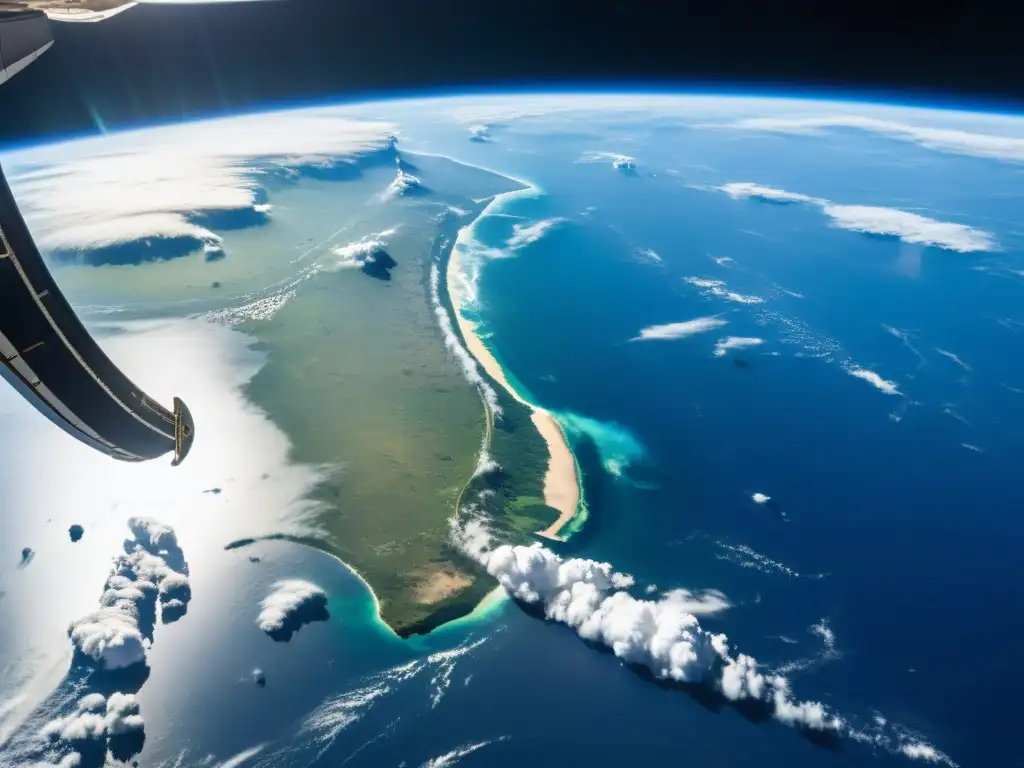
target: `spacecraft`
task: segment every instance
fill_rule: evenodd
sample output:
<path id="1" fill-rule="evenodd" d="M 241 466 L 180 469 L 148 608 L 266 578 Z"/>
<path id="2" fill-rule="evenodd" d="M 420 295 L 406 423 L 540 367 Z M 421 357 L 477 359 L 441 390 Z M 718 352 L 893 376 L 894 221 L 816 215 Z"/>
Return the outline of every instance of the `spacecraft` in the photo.
<path id="1" fill-rule="evenodd" d="M 99 347 L 56 284 L 35 243 L 0 166 L 0 375 L 47 418 L 83 443 L 116 459 L 135 462 L 153 459 L 173 452 L 172 465 L 179 465 L 189 453 L 195 436 L 195 426 L 189 408 L 177 396 L 169 409 L 141 390 Z M 27 0 L 15 2 L 0 1 L 0 86 L 30 65 L 54 44 L 49 19 L 99 21 L 135 5 L 115 0 Z"/>

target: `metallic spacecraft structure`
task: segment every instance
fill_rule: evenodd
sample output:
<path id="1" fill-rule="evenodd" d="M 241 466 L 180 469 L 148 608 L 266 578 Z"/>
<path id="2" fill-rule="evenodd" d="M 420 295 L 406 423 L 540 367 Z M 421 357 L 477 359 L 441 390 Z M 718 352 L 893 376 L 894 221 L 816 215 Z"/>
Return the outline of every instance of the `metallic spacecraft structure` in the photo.
<path id="1" fill-rule="evenodd" d="M 90 335 L 58 287 L 41 256 L 0 167 L 0 375 L 43 414 L 75 438 L 108 455 L 124 461 L 145 461 L 173 452 L 173 466 L 181 463 L 189 452 L 196 434 L 191 412 L 180 398 L 174 398 L 172 410 L 165 408 L 135 385 L 110 359 Z M 29 0 L 24 3 L 5 3 L 0 0 L 0 85 L 40 57 L 54 42 L 43 5 L 61 5 L 53 0 Z M 112 0 L 88 0 L 78 6 L 104 6 L 105 10 L 126 5 Z"/>

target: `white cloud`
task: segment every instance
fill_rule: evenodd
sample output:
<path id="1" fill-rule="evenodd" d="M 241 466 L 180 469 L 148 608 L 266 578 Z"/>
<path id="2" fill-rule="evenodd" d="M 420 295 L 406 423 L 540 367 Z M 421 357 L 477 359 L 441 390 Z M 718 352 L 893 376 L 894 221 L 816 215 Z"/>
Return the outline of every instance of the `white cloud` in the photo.
<path id="1" fill-rule="evenodd" d="M 973 369 L 956 354 L 940 348 L 935 348 L 936 352 L 946 357 L 965 370 L 969 372 Z"/>
<path id="2" fill-rule="evenodd" d="M 759 504 L 764 504 L 770 501 L 771 497 L 762 493 L 758 492 L 753 494 L 752 494 L 751 498 L 754 503 Z"/>
<path id="3" fill-rule="evenodd" d="M 676 592 L 656 601 L 640 599 L 615 588 L 615 571 L 610 564 L 575 558 L 566 560 L 537 543 L 530 546 L 496 545 L 482 522 L 470 519 L 461 526 L 453 520 L 452 533 L 453 543 L 487 569 L 513 598 L 542 607 L 547 618 L 570 626 L 585 640 L 604 645 L 625 662 L 644 666 L 657 678 L 678 682 L 713 686 L 729 700 L 755 700 L 770 708 L 777 719 L 788 724 L 818 730 L 837 731 L 843 727 L 843 720 L 829 714 L 820 703 L 793 701 L 785 678 L 762 674 L 755 660 L 742 654 L 732 657 L 726 635 L 708 633 L 688 609 L 694 602 L 691 594 Z M 724 596 L 713 594 L 701 602 L 707 606 L 724 603 Z"/>
<path id="4" fill-rule="evenodd" d="M 764 302 L 763 298 L 758 296 L 741 294 L 727 289 L 725 282 L 721 280 L 696 277 L 687 277 L 683 280 L 693 286 L 700 289 L 705 296 L 711 296 L 742 304 L 759 304 Z"/>
<path id="5" fill-rule="evenodd" d="M 715 544 L 728 554 L 719 554 L 716 558 L 736 564 L 743 568 L 751 569 L 767 573 L 779 573 L 792 578 L 808 578 L 817 580 L 826 577 L 825 573 L 811 574 L 801 574 L 783 563 L 772 559 L 744 544 L 734 545 L 719 541 Z M 760 494 L 754 494 L 756 503 L 766 503 L 770 498 Z M 765 501 L 757 501 L 758 497 Z"/>
<path id="6" fill-rule="evenodd" d="M 882 134 L 896 139 L 913 142 L 930 149 L 949 153 L 1013 161 L 1024 162 L 1024 138 L 968 131 L 946 127 L 925 126 L 852 114 L 762 117 L 741 119 L 732 123 L 728 127 L 780 133 L 808 134 L 831 128 L 852 128 Z"/>
<path id="7" fill-rule="evenodd" d="M 630 156 L 618 153 L 602 151 L 596 151 L 594 152 L 585 152 L 580 158 L 578 162 L 585 163 L 597 163 L 610 161 L 614 168 L 624 171 L 634 171 L 636 168 L 636 159 Z"/>
<path id="8" fill-rule="evenodd" d="M 266 743 L 255 746 L 242 751 L 224 761 L 217 764 L 214 768 L 237 768 L 243 765 L 258 755 L 267 747 Z"/>
<path id="9" fill-rule="evenodd" d="M 893 395 L 898 395 L 903 394 L 899 391 L 898 386 L 895 382 L 884 379 L 876 372 L 859 367 L 851 367 L 846 370 L 850 375 L 868 382 L 886 394 Z"/>
<path id="10" fill-rule="evenodd" d="M 506 242 L 507 247 L 512 250 L 517 250 L 535 243 L 541 239 L 548 231 L 565 220 L 562 216 L 538 221 L 528 224 L 514 224 L 513 229 L 513 234 Z"/>
<path id="11" fill-rule="evenodd" d="M 471 141 L 484 143 L 493 141 L 493 140 L 490 134 L 490 127 L 486 124 L 481 124 L 479 123 L 468 126 Z"/>
<path id="12" fill-rule="evenodd" d="M 663 260 L 659 254 L 652 249 L 637 249 L 634 253 L 639 261 L 655 264 L 659 264 L 663 263 Z"/>
<path id="13" fill-rule="evenodd" d="M 45 251 L 84 252 L 124 244 L 144 246 L 147 241 L 182 237 L 185 250 L 219 246 L 220 238 L 212 231 L 219 216 L 238 216 L 250 224 L 265 220 L 270 214 L 263 182 L 269 175 L 298 175 L 302 170 L 349 166 L 365 155 L 392 147 L 393 125 L 380 122 L 357 121 L 334 110 L 317 109 L 265 114 L 182 124 L 22 151 L 4 157 L 5 170 L 39 246 Z"/>
<path id="14" fill-rule="evenodd" d="M 386 200 L 405 195 L 418 190 L 423 189 L 423 184 L 419 178 L 405 171 L 399 167 L 393 180 L 381 195 L 381 199 Z"/>
<path id="15" fill-rule="evenodd" d="M 684 338 L 716 329 L 726 325 L 727 321 L 711 317 L 703 317 L 687 321 L 674 323 L 649 326 L 641 330 L 639 335 L 630 340 L 634 341 L 655 340 L 672 340 Z"/>
<path id="16" fill-rule="evenodd" d="M 507 736 L 498 739 L 479 742 L 465 745 L 423 763 L 422 768 L 449 768 L 457 763 L 464 757 L 494 743 L 506 740 Z"/>
<path id="17" fill-rule="evenodd" d="M 718 190 L 724 192 L 735 199 L 752 198 L 781 203 L 822 203 L 821 199 L 749 182 L 734 182 L 717 187 Z"/>
<path id="18" fill-rule="evenodd" d="M 65 717 L 52 720 L 43 727 L 41 735 L 53 741 L 84 741 L 122 735 L 144 729 L 144 722 L 139 712 L 139 704 L 134 694 L 115 692 L 107 699 L 100 694 L 89 694 L 81 699 L 74 713 Z"/>
<path id="19" fill-rule="evenodd" d="M 802 203 L 819 207 L 835 227 L 862 233 L 897 237 L 904 242 L 935 247 L 960 252 L 997 251 L 999 247 L 993 235 L 985 231 L 954 222 L 945 222 L 889 207 L 837 204 L 828 200 L 747 182 L 734 182 L 715 188 L 735 198 L 750 198 L 779 203 Z"/>
<path id="20" fill-rule="evenodd" d="M 822 206 L 823 212 L 832 219 L 832 223 L 839 228 L 870 234 L 894 236 L 907 243 L 920 244 L 964 253 L 999 250 L 995 240 L 990 233 L 958 223 L 940 221 L 912 213 L 884 207 L 852 205 L 839 205 L 827 203 Z"/>
<path id="21" fill-rule="evenodd" d="M 728 350 L 748 348 L 762 344 L 764 340 L 760 338 L 752 337 L 735 337 L 731 336 L 720 340 L 716 343 L 714 355 L 717 357 L 725 356 Z"/>
<path id="22" fill-rule="evenodd" d="M 308 581 L 299 579 L 284 579 L 274 583 L 270 594 L 261 601 L 257 623 L 260 629 L 269 634 L 286 630 L 290 624 L 297 619 L 301 610 L 317 605 L 326 607 L 327 595 L 319 586 Z"/>
<path id="23" fill-rule="evenodd" d="M 68 630 L 69 636 L 78 651 L 105 669 L 115 669 L 128 667 L 146 662 L 147 628 L 155 624 L 157 605 L 161 605 L 164 621 L 179 617 L 191 595 L 186 566 L 174 530 L 151 518 L 133 517 L 127 522 L 134 538 L 124 541 L 125 552 L 115 558 L 112 570 L 104 586 L 99 609 L 71 623 Z"/>
<path id="24" fill-rule="evenodd" d="M 934 747 L 925 743 L 917 742 L 910 742 L 900 746 L 900 751 L 906 756 L 912 759 L 918 759 L 933 763 L 949 763 L 949 759 Z"/>
<path id="25" fill-rule="evenodd" d="M 707 590 L 700 592 L 696 592 L 686 589 L 678 588 L 665 592 L 661 600 L 673 603 L 676 607 L 694 616 L 711 615 L 725 611 L 732 606 L 726 595 L 718 590 Z M 624 588 L 621 584 L 615 582 L 613 577 L 613 586 L 617 588 Z M 624 586 L 632 586 L 631 582 Z"/>
<path id="26" fill-rule="evenodd" d="M 359 240 L 332 249 L 332 253 L 337 259 L 329 265 L 334 268 L 360 268 L 373 261 L 374 254 L 387 246 L 389 238 L 397 231 L 397 227 L 393 227 L 381 232 L 365 236 Z"/>

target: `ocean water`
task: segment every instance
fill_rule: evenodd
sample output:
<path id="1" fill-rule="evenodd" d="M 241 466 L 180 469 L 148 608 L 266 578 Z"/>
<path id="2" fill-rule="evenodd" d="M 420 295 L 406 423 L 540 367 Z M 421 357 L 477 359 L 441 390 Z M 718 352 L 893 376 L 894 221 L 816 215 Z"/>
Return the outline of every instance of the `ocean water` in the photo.
<path id="1" fill-rule="evenodd" d="M 705 130 L 635 113 L 587 122 L 540 115 L 493 117 L 492 141 L 470 141 L 457 105 L 430 110 L 400 105 L 367 106 L 362 113 L 402 124 L 401 147 L 432 194 L 462 184 L 430 152 L 526 181 L 533 191 L 504 197 L 473 225 L 476 255 L 464 262 L 481 334 L 523 395 L 557 415 L 583 468 L 588 518 L 562 554 L 607 561 L 636 577 L 635 594 L 681 588 L 723 596 L 732 607 L 700 618 L 766 667 L 787 673 L 797 698 L 820 700 L 868 737 L 905 729 L 961 765 L 1016 765 L 1014 693 L 1024 681 L 1014 665 L 1024 587 L 1019 552 L 1024 491 L 1015 479 L 1024 453 L 1024 315 L 1020 314 L 1024 237 L 1016 219 L 1024 194 L 1017 168 L 999 159 L 961 156 L 868 132 L 841 128 L 814 135 Z M 266 462 L 190 470 L 189 493 L 234 477 L 240 491 L 228 507 L 201 495 L 202 521 L 141 491 L 97 497 L 94 525 L 104 533 L 73 593 L 43 546 L 30 568 L 0 572 L 4 691 L 39 699 L 60 682 L 67 652 L 61 623 L 93 605 L 124 509 L 145 503 L 179 528 L 194 571 L 195 599 L 185 620 L 157 628 L 149 679 L 139 695 L 148 726 L 142 765 L 186 765 L 248 753 L 245 764 L 272 766 L 626 764 L 666 760 L 703 765 L 907 765 L 909 758 L 846 740 L 828 749 L 773 721 L 754 722 L 732 707 L 657 685 L 560 625 L 542 621 L 501 598 L 427 636 L 401 642 L 377 621 L 373 598 L 359 578 L 328 556 L 279 541 L 225 553 L 221 541 L 253 532 L 252 513 L 269 532 L 314 479 L 288 462 L 287 442 L 235 396 L 262 363 L 240 335 L 222 338 L 214 356 L 232 363 L 205 382 L 255 431 L 243 433 Z M 844 204 L 895 208 L 992 232 L 999 250 L 964 253 L 834 227 L 818 205 L 732 198 L 714 187 L 747 181 Z M 331 621 L 306 627 L 288 644 L 274 644 L 253 629 L 254 605 L 273 580 L 285 575 L 313 579 L 330 593 Z M 2 539 L 19 542 L 75 519 L 67 491 L 40 499 L 28 478 L 18 503 L 55 510 L 48 525 L 40 513 L 5 518 Z M 726 326 L 674 340 L 635 341 L 643 328 L 702 317 L 725 320 Z M 240 231 L 270 277 L 238 276 L 261 285 L 288 278 L 253 230 Z M 17 616 L 50 644 L 36 656 L 15 641 Z M 635 157 L 636 173 L 580 159 L 595 151 Z M 716 342 L 728 336 L 759 338 L 763 343 L 716 354 Z M 849 371 L 870 370 L 899 388 L 889 395 Z M 284 485 L 268 500 L 255 480 L 267 470 Z M 327 187 L 293 210 L 328 210 Z M 63 595 L 43 626 L 36 600 Z M 58 436 L 20 459 L 25 467 L 61 442 Z M 258 690 L 247 676 L 256 665 L 267 671 L 267 688 Z M 47 589 L 14 582 L 43 572 Z M 545 221 L 528 243 L 516 235 Z M 313 236 L 294 230 L 295 247 Z M 213 269 L 238 270 L 230 257 Z M 28 418 L 12 404 L 7 419 Z M 458 187 L 462 196 L 494 194 Z"/>

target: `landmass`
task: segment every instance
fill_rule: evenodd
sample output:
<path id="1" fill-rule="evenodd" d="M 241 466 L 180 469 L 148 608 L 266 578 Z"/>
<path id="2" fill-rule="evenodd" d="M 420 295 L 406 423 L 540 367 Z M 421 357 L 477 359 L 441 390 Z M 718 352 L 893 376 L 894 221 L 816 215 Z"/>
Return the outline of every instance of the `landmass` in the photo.
<path id="1" fill-rule="evenodd" d="M 525 544 L 540 535 L 560 539 L 581 503 L 575 459 L 554 416 L 522 398 L 458 308 L 447 275 L 459 266 L 455 244 L 461 229 L 483 212 L 488 201 L 523 186 L 505 177 L 443 158 L 403 156 L 402 167 L 429 183 L 429 193 L 341 209 L 358 218 L 359 227 L 324 243 L 326 253 L 385 231 L 390 280 L 376 279 L 356 269 L 324 269 L 302 284 L 274 316 L 241 325 L 267 355 L 266 363 L 246 387 L 246 396 L 289 436 L 292 460 L 323 469 L 323 477 L 310 496 L 309 523 L 323 535 L 290 537 L 334 554 L 356 572 L 374 592 L 381 619 L 400 636 L 418 635 L 471 612 L 496 586 L 492 577 L 449 544 L 450 519 L 468 504 L 484 509 L 506 539 Z M 275 201 L 288 208 L 287 194 L 310 196 L 308 184 L 323 186 L 319 195 L 369 197 L 390 184 L 394 166 L 369 163 L 358 178 L 344 183 L 306 182 L 307 189 L 282 190 Z M 447 313 L 460 343 L 476 358 L 498 399 L 498 419 L 446 348 L 437 312 Z M 441 278 L 436 296 L 430 290 L 432 271 Z M 482 447 L 494 464 L 478 466 Z M 337 231 L 337 219 L 323 222 L 322 230 Z M 295 203 L 291 210 L 309 210 L 311 206 Z M 230 251 L 232 233 L 225 233 L 225 244 Z"/>

